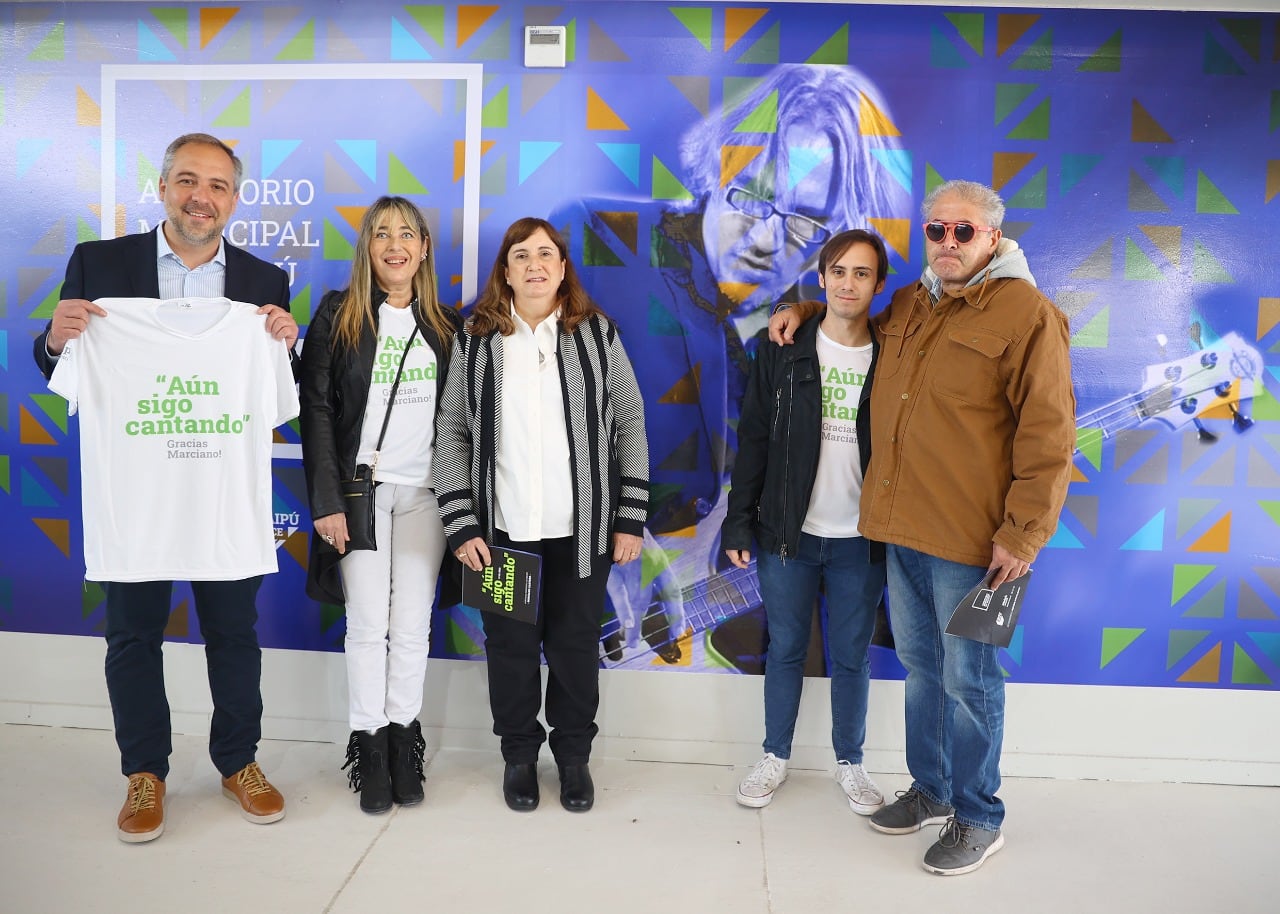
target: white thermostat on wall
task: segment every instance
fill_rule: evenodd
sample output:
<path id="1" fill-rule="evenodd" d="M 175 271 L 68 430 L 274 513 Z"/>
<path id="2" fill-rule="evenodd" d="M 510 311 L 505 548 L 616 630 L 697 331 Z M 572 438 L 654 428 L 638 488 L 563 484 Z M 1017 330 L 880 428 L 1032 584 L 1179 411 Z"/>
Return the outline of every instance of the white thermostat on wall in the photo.
<path id="1" fill-rule="evenodd" d="M 524 64 L 527 67 L 566 67 L 566 26 L 525 26 Z"/>

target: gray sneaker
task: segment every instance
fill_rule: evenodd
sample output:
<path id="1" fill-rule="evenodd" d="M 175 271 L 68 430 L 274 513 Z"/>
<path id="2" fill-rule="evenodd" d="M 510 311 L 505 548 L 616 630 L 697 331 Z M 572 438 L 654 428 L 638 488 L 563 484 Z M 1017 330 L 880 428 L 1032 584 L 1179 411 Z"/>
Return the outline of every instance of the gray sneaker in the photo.
<path id="1" fill-rule="evenodd" d="M 897 799 L 894 803 L 884 807 L 871 816 L 869 822 L 872 828 L 883 833 L 897 835 L 917 832 L 927 825 L 944 824 L 953 813 L 952 807 L 935 803 L 913 787 L 905 791 L 896 792 Z"/>
<path id="2" fill-rule="evenodd" d="M 939 840 L 930 847 L 923 859 L 924 870 L 940 875 L 959 875 L 971 872 L 979 868 L 987 858 L 1002 848 L 1005 843 L 1001 830 L 990 831 L 962 824 L 953 817 L 948 819 L 940 833 Z"/>

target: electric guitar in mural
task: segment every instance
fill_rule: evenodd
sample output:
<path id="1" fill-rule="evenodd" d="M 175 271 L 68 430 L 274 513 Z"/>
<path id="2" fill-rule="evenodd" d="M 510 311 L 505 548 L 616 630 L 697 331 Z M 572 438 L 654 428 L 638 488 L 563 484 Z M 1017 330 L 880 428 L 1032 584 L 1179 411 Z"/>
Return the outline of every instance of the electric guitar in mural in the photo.
<path id="1" fill-rule="evenodd" d="M 1224 418 L 1229 415 L 1238 432 L 1252 426 L 1252 420 L 1239 410 L 1239 403 L 1253 397 L 1264 364 L 1256 348 L 1248 343 L 1237 332 L 1230 332 L 1211 345 L 1179 359 L 1150 365 L 1145 369 L 1142 384 L 1136 391 L 1077 418 L 1077 452 L 1092 450 L 1120 431 L 1134 428 L 1150 420 L 1162 423 L 1172 431 L 1194 421 L 1201 437 L 1209 442 L 1217 438 L 1200 423 L 1203 418 Z M 1199 337 L 1197 327 L 1192 337 Z"/>

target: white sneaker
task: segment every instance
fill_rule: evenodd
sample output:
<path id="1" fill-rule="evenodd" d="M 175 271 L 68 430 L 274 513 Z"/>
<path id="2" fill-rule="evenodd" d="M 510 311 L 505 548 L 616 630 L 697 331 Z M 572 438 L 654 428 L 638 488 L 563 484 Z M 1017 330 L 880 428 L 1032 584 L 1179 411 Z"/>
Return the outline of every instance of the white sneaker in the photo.
<path id="1" fill-rule="evenodd" d="M 778 758 L 771 753 L 766 753 L 741 782 L 738 787 L 736 797 L 738 803 L 746 807 L 761 808 L 770 803 L 776 790 L 787 778 L 787 760 Z"/>
<path id="2" fill-rule="evenodd" d="M 884 798 L 882 792 L 860 764 L 854 764 L 843 760 L 838 762 L 835 772 L 835 778 L 847 796 L 851 809 L 859 815 L 870 816 L 884 806 Z"/>

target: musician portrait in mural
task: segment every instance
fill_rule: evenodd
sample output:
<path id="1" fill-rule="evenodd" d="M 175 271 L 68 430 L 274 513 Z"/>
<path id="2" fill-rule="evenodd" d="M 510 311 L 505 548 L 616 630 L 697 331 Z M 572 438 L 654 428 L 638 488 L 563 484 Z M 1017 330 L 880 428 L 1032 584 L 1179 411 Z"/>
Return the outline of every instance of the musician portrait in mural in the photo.
<path id="1" fill-rule="evenodd" d="M 819 291 L 811 274 L 823 244 L 838 231 L 908 215 L 909 195 L 875 153 L 898 148 L 886 105 L 874 84 L 853 67 L 789 64 L 775 67 L 741 98 L 730 99 L 686 131 L 678 147 L 687 201 L 580 200 L 551 217 L 582 245 L 586 230 L 605 237 L 618 209 L 636 210 L 641 253 L 633 264 L 585 266 L 581 274 L 591 294 L 611 299 L 625 294 L 630 307 L 617 310 L 617 319 L 636 355 L 637 376 L 649 410 L 654 496 L 644 563 L 612 579 L 609 598 L 643 663 L 653 662 L 653 649 L 669 662 L 692 662 L 691 666 L 760 673 L 766 637 L 754 566 L 733 568 L 718 543 L 735 452 L 738 411 L 756 342 L 774 303 L 816 297 Z M 694 637 L 676 644 L 673 640 L 690 629 Z"/>

